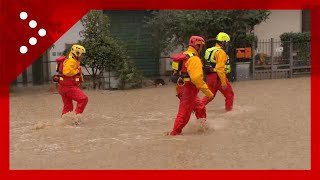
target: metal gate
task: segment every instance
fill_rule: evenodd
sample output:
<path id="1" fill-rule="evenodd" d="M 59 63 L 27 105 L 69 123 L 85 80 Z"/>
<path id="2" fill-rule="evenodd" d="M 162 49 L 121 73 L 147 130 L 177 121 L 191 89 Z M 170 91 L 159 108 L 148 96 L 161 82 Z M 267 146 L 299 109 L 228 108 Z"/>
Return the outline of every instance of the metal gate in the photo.
<path id="1" fill-rule="evenodd" d="M 255 49 L 252 64 L 252 76 L 253 80 L 268 79 L 291 78 L 296 75 L 309 74 L 310 72 L 310 50 L 305 52 L 305 47 L 310 47 L 310 42 L 297 43 L 293 43 L 292 41 L 285 42 L 278 40 L 271 39 L 266 41 L 260 41 L 256 43 L 255 47 L 253 43 L 253 49 Z"/>

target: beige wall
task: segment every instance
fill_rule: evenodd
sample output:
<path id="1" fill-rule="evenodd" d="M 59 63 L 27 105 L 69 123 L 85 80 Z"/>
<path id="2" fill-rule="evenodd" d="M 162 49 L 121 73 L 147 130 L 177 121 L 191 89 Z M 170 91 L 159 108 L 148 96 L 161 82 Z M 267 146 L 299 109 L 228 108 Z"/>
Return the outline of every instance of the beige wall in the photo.
<path id="1" fill-rule="evenodd" d="M 280 35 L 285 32 L 301 32 L 302 30 L 302 11 L 300 10 L 271 10 L 271 13 L 268 19 L 260 24 L 255 26 L 254 29 L 254 34 L 257 35 L 258 39 L 261 40 L 265 40 L 273 38 L 276 39 L 280 39 Z"/>

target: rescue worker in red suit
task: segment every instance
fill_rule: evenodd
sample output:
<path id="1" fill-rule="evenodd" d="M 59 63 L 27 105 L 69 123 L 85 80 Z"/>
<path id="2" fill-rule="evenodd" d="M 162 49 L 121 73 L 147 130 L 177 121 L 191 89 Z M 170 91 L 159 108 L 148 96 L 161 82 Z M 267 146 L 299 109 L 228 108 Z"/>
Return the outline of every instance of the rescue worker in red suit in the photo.
<path id="1" fill-rule="evenodd" d="M 63 65 L 63 71 L 61 75 L 60 73 L 59 86 L 59 92 L 62 98 L 63 104 L 64 104 L 62 112 L 62 115 L 73 111 L 73 100 L 77 102 L 76 108 L 75 109 L 75 113 L 77 114 L 81 114 L 84 110 L 86 106 L 88 101 L 88 97 L 83 93 L 79 87 L 80 85 L 83 81 L 83 77 L 80 64 L 80 58 L 84 55 L 86 51 L 84 47 L 80 45 L 73 45 L 69 54 L 68 59 L 64 60 Z"/>
<path id="2" fill-rule="evenodd" d="M 205 66 L 204 71 L 206 74 L 207 83 L 214 96 L 218 90 L 224 95 L 225 99 L 225 111 L 231 111 L 233 107 L 234 93 L 231 85 L 226 76 L 226 74 L 231 72 L 231 70 L 229 62 L 229 58 L 225 51 L 230 40 L 229 35 L 223 32 L 221 32 L 217 35 L 216 40 L 217 42 L 215 46 L 206 50 L 204 60 L 205 58 Z M 202 101 L 206 105 L 212 100 L 206 97 L 203 97 Z"/>
<path id="3" fill-rule="evenodd" d="M 177 95 L 180 100 L 178 113 L 176 117 L 172 131 L 167 133 L 167 135 L 172 135 L 172 136 L 181 134 L 182 130 L 189 120 L 192 112 L 194 109 L 197 120 L 201 123 L 205 123 L 206 119 L 206 111 L 205 106 L 202 102 L 198 95 L 199 89 L 205 94 L 208 99 L 212 99 L 214 96 L 203 79 L 203 67 L 200 57 L 199 59 L 199 54 L 203 47 L 205 43 L 204 39 L 199 36 L 192 36 L 189 41 L 189 45 L 188 50 L 182 53 L 185 54 L 189 57 L 183 65 L 185 66 L 187 76 L 182 79 L 183 83 L 183 86 L 177 86 Z"/>

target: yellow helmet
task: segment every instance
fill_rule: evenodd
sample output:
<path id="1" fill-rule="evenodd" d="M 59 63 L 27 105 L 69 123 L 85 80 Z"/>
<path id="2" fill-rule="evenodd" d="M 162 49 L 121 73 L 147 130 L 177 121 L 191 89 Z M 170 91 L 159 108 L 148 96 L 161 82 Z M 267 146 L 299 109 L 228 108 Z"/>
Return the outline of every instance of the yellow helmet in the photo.
<path id="1" fill-rule="evenodd" d="M 84 47 L 80 45 L 75 44 L 75 46 L 74 44 L 71 48 L 70 54 L 71 53 L 76 57 L 80 57 L 81 55 L 86 53 L 86 51 Z"/>
<path id="2" fill-rule="evenodd" d="M 217 41 L 224 42 L 229 42 L 230 40 L 230 36 L 227 34 L 223 32 L 221 32 L 217 35 L 216 39 Z"/>

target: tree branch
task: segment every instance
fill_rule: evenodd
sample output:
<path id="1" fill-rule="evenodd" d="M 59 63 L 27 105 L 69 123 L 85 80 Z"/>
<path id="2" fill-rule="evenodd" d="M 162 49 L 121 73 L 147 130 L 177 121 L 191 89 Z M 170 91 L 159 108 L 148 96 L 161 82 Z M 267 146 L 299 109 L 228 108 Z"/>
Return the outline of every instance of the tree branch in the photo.
<path id="1" fill-rule="evenodd" d="M 89 75 L 91 76 L 93 75 L 89 72 L 87 67 L 85 66 L 84 66 Z"/>

